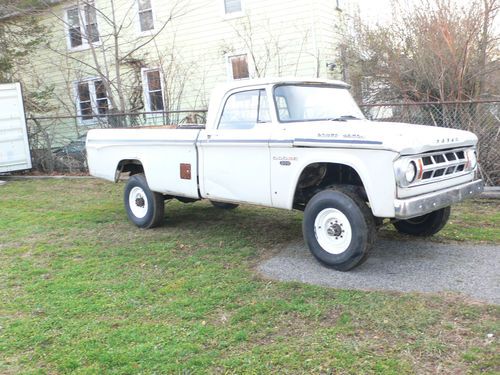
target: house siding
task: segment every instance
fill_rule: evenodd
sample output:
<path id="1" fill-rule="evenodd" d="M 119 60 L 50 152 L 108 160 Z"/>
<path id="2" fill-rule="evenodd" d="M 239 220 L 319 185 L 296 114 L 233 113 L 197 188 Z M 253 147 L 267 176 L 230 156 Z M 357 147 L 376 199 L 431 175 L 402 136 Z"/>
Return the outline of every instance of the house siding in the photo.
<path id="1" fill-rule="evenodd" d="M 120 77 L 127 110 L 138 110 L 131 102 L 132 96 L 138 98 L 136 79 L 141 77 L 140 68 L 159 68 L 163 71 L 167 110 L 207 108 L 211 89 L 218 83 L 228 80 L 226 63 L 228 54 L 249 52 L 250 77 L 276 76 L 319 77 L 338 78 L 326 69 L 326 62 L 336 59 L 340 17 L 334 2 L 325 0 L 314 0 L 306 2 L 302 0 L 243 0 L 244 15 L 240 17 L 225 17 L 223 0 L 186 0 L 172 1 L 152 0 L 155 22 L 155 32 L 167 20 L 173 16 L 161 33 L 150 43 L 134 52 L 128 59 L 139 65 L 139 73 L 129 64 L 120 64 Z M 75 3 L 64 2 L 41 15 L 41 22 L 51 29 L 50 48 L 42 48 L 34 54 L 31 60 L 18 68 L 24 82 L 32 90 L 52 86 L 54 91 L 48 115 L 72 115 L 76 114 L 74 83 L 79 80 L 99 76 L 93 67 L 97 62 L 103 71 L 108 71 L 112 87 L 118 86 L 113 52 L 112 27 L 99 14 L 98 25 L 101 43 L 95 47 L 95 59 L 91 49 L 76 51 L 69 50 L 63 21 L 66 9 Z M 121 56 L 148 40 L 152 35 L 138 32 L 137 7 L 134 0 L 94 0 L 100 13 L 110 16 L 114 5 L 116 19 L 124 25 L 118 44 Z"/>

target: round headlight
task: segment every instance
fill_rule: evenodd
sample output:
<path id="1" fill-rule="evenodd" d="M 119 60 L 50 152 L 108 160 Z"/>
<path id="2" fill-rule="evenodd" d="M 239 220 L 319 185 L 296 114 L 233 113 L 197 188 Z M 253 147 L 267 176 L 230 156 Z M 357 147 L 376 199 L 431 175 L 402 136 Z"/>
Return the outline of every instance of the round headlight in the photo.
<path id="1" fill-rule="evenodd" d="M 415 180 L 417 169 L 416 165 L 414 161 L 412 161 L 408 163 L 405 173 L 405 178 L 407 183 L 409 184 L 413 182 Z"/>

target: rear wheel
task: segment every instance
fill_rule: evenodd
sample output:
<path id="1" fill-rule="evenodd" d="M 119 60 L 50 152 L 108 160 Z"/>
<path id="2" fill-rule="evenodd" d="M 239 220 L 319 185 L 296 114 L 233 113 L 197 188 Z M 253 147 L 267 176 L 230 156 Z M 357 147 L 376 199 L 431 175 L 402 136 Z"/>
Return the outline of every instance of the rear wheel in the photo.
<path id="1" fill-rule="evenodd" d="M 124 202 L 128 217 L 138 227 L 146 229 L 158 226 L 163 222 L 164 216 L 164 198 L 162 194 L 151 191 L 143 174 L 137 174 L 130 177 L 125 187 L 124 196 Z"/>
<path id="2" fill-rule="evenodd" d="M 319 261 L 332 268 L 342 271 L 346 271 L 351 269 L 365 261 L 376 237 L 375 222 L 370 210 L 361 198 L 348 189 L 341 187 L 336 187 L 318 193 L 309 201 L 304 211 L 303 230 L 304 239 L 311 252 Z"/>
<path id="3" fill-rule="evenodd" d="M 421 216 L 410 219 L 397 221 L 393 223 L 394 227 L 401 233 L 417 236 L 431 236 L 439 232 L 446 224 L 449 219 L 451 211 L 451 207 L 446 207 Z"/>
<path id="4" fill-rule="evenodd" d="M 236 204 L 223 202 L 214 201 L 210 200 L 211 204 L 215 207 L 217 208 L 224 209 L 228 210 L 237 208 L 240 205 Z"/>

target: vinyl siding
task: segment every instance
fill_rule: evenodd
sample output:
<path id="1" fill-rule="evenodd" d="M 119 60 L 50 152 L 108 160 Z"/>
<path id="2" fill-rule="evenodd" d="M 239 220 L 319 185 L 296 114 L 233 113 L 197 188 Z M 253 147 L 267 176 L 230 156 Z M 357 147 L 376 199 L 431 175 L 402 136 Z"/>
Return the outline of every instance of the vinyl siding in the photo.
<path id="1" fill-rule="evenodd" d="M 173 17 L 154 41 L 136 51 L 129 57 L 141 62 L 141 68 L 160 67 L 165 78 L 165 94 L 171 102 L 167 109 L 190 109 L 207 107 L 211 89 L 218 83 L 227 80 L 227 54 L 248 52 L 252 76 L 295 76 L 307 78 L 317 76 L 335 78 L 326 70 L 326 62 L 336 59 L 340 18 L 334 1 L 322 0 L 305 1 L 301 0 L 243 0 L 244 15 L 240 17 L 225 17 L 223 0 L 181 0 L 175 1 L 152 0 L 156 32 L 169 17 Z M 54 95 L 50 102 L 52 107 L 47 115 L 72 115 L 76 114 L 74 82 L 82 79 L 99 76 L 93 67 L 96 60 L 103 70 L 109 71 L 113 87 L 117 85 L 114 62 L 112 28 L 99 15 L 98 24 L 101 44 L 95 47 L 96 59 L 92 58 L 92 50 L 69 51 L 64 24 L 65 10 L 73 3 L 67 2 L 54 7 L 41 16 L 41 21 L 51 29 L 50 49 L 42 48 L 28 61 L 19 66 L 19 72 L 30 89 L 54 87 Z M 152 36 L 139 32 L 136 2 L 132 0 L 96 0 L 96 6 L 102 14 L 111 15 L 112 1 L 114 2 L 116 20 L 124 21 L 118 45 L 121 56 L 145 42 Z M 120 65 L 120 75 L 128 108 L 134 85 L 133 78 L 134 74 L 130 65 Z M 180 100 L 172 100 L 180 95 Z"/>

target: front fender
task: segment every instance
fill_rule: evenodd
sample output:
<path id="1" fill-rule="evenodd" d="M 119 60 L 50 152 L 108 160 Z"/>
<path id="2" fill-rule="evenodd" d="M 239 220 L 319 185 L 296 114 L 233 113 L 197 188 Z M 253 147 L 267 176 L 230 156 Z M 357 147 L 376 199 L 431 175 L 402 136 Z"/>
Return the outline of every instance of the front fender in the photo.
<path id="1" fill-rule="evenodd" d="M 297 184 L 301 174 L 306 167 L 315 163 L 333 163 L 349 166 L 357 172 L 366 191 L 372 212 L 375 216 L 384 217 L 394 217 L 394 202 L 396 191 L 393 162 L 399 154 L 393 151 L 360 149 L 344 149 L 294 148 L 294 154 L 290 163 L 294 170 L 287 170 L 277 155 L 271 155 L 271 166 L 273 206 L 283 208 L 292 209 Z"/>

